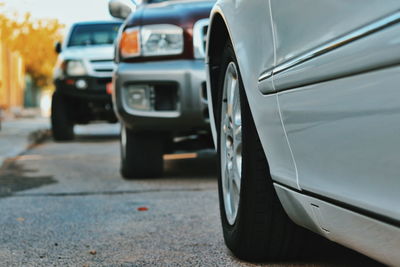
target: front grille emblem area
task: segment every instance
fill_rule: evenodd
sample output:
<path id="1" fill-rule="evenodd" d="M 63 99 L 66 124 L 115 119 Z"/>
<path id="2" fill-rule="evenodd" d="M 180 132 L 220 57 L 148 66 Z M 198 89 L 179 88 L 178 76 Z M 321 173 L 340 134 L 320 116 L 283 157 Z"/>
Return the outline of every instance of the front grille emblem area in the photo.
<path id="1" fill-rule="evenodd" d="M 209 23 L 209 19 L 201 19 L 195 23 L 193 30 L 193 38 L 194 54 L 195 58 L 200 59 L 201 59 L 205 58 L 207 34 L 208 27 Z"/>

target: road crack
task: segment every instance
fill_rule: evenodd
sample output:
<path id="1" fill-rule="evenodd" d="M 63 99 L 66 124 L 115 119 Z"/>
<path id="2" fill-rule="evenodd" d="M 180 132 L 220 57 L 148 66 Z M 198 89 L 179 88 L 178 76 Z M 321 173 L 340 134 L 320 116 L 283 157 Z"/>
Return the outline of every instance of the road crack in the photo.
<path id="1" fill-rule="evenodd" d="M 67 192 L 45 193 L 26 193 L 14 194 L 8 197 L 26 198 L 24 197 L 69 197 L 84 196 L 107 195 L 114 195 L 137 194 L 151 193 L 170 192 L 189 192 L 212 191 L 217 190 L 213 187 L 208 188 L 180 188 L 160 189 L 156 189 L 134 190 L 110 191 L 99 191 L 95 192 L 91 191 L 75 192 Z"/>

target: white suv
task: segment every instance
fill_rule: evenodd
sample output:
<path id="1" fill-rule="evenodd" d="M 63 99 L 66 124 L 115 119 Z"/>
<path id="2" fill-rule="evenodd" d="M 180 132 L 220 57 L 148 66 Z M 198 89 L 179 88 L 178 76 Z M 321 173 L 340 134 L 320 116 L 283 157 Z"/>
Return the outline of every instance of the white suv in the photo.
<path id="1" fill-rule="evenodd" d="M 60 53 L 54 76 L 56 90 L 53 96 L 52 103 L 52 113 L 51 117 L 53 136 L 55 140 L 70 140 L 74 138 L 73 128 L 74 124 L 86 124 L 94 120 L 102 120 L 116 123 L 117 119 L 113 111 L 110 91 L 107 91 L 107 86 L 111 81 L 112 73 L 114 69 L 113 56 L 113 44 L 121 24 L 119 21 L 97 21 L 95 22 L 87 22 L 77 23 L 73 25 L 63 44 L 58 43 L 56 47 L 56 52 Z"/>

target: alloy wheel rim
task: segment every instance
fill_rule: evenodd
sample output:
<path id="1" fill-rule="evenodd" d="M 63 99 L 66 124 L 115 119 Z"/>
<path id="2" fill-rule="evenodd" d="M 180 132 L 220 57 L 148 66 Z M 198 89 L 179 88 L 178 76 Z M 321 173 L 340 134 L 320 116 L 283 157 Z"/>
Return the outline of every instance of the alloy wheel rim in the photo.
<path id="1" fill-rule="evenodd" d="M 125 153 L 127 140 L 126 131 L 125 125 L 124 127 L 122 124 L 121 129 L 121 147 L 122 157 L 125 158 Z"/>
<path id="2" fill-rule="evenodd" d="M 221 167 L 222 189 L 226 217 L 230 225 L 234 224 L 237 216 L 239 205 L 241 183 L 242 171 L 242 128 L 238 73 L 236 65 L 234 62 L 230 62 L 226 70 L 223 88 L 221 115 L 220 135 Z"/>

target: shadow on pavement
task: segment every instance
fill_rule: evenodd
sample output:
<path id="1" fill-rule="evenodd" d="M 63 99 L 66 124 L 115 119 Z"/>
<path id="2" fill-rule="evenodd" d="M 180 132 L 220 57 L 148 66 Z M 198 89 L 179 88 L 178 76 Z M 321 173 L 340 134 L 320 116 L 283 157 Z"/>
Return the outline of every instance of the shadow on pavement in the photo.
<path id="1" fill-rule="evenodd" d="M 10 159 L 5 161 L 3 165 L 0 169 L 0 197 L 8 197 L 19 191 L 21 191 L 39 187 L 51 184 L 56 183 L 52 176 L 30 176 L 28 175 L 38 171 L 30 169 L 25 169 L 22 164 L 17 163 L 14 159 Z"/>
<path id="2" fill-rule="evenodd" d="M 194 151 L 198 155 L 194 158 L 190 158 L 192 154 L 187 152 L 188 158 L 165 160 L 164 163 L 164 174 L 163 178 L 193 178 L 215 178 L 217 175 L 217 158 L 216 153 L 212 150 L 204 150 L 200 151 Z"/>
<path id="3" fill-rule="evenodd" d="M 342 267 L 346 266 L 351 267 L 380 267 L 384 265 L 371 259 L 364 255 L 322 237 L 307 230 L 306 238 L 303 242 L 300 256 L 296 260 L 288 261 L 257 263 L 257 266 L 269 266 L 273 267 L 277 266 L 304 267 L 318 267 L 316 266 Z"/>
<path id="4" fill-rule="evenodd" d="M 385 266 L 355 251 L 338 244 L 322 237 L 315 235 L 312 239 L 310 244 L 308 244 L 306 253 L 303 256 L 303 262 L 310 262 L 310 261 L 322 263 L 330 263 L 326 266 L 355 266 L 364 267 Z"/>
<path id="5" fill-rule="evenodd" d="M 79 134 L 81 135 L 76 135 L 74 142 L 81 143 L 96 143 L 107 142 L 112 141 L 119 140 L 119 135 L 111 134 L 91 134 L 93 135 L 85 134 Z"/>

